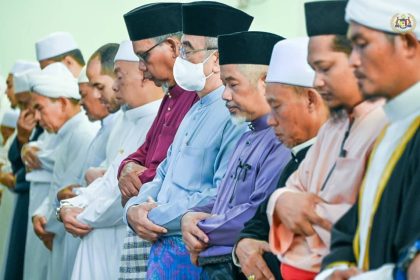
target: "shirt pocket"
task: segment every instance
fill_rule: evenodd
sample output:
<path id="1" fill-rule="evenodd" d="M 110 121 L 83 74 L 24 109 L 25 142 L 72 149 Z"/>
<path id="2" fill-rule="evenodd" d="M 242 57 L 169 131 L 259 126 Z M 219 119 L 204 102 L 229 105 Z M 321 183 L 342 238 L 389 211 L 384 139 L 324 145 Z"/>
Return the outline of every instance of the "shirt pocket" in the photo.
<path id="1" fill-rule="evenodd" d="M 365 158 L 341 158 L 341 157 L 337 159 L 336 164 L 330 179 L 325 188 L 322 192 L 322 197 L 330 203 L 354 203 L 355 200 L 360 188 L 364 174 L 365 170 Z"/>
<path id="2" fill-rule="evenodd" d="M 201 184 L 203 180 L 203 168 L 204 164 L 205 148 L 193 147 L 189 146 L 185 146 L 181 148 L 179 155 L 176 160 L 174 164 L 173 173 L 173 180 L 175 184 L 184 189 L 191 191 L 198 191 L 202 188 Z"/>
<path id="3" fill-rule="evenodd" d="M 242 170 L 238 168 L 238 172 L 235 172 L 237 176 L 237 179 L 232 181 L 232 184 L 224 187 L 233 188 L 232 194 L 229 200 L 229 204 L 231 207 L 249 202 L 252 194 L 255 192 L 256 184 L 255 166 L 252 166 L 248 169 L 242 169 Z"/>

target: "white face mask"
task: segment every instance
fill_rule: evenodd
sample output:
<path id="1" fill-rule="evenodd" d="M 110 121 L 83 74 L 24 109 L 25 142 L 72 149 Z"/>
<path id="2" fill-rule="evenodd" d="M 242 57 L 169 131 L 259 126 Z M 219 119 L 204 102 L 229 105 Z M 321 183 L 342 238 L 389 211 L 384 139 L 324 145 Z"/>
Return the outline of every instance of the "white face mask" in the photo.
<path id="1" fill-rule="evenodd" d="M 214 52 L 202 62 L 197 64 L 192 63 L 187 60 L 180 58 L 182 57 L 177 57 L 175 62 L 173 71 L 175 80 L 178 85 L 185 90 L 190 91 L 201 91 L 205 87 L 206 79 L 213 75 L 213 71 L 209 76 L 205 76 L 204 69 L 204 64 L 207 62 Z"/>

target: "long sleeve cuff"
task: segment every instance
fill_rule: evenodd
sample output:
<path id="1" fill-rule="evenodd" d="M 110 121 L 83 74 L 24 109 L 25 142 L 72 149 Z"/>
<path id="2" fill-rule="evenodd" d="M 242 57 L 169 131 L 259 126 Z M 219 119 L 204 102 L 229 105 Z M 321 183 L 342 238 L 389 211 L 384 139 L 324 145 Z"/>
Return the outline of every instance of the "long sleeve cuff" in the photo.
<path id="1" fill-rule="evenodd" d="M 81 194 L 77 196 L 69 199 L 62 200 L 60 203 L 60 204 L 64 202 L 65 202 L 69 203 L 75 207 L 84 208 L 89 204 L 89 203 L 88 199 L 85 198 L 83 194 Z"/>
<path id="2" fill-rule="evenodd" d="M 131 227 L 128 222 L 127 216 L 129 208 L 133 206 L 141 204 L 141 203 L 145 201 L 143 201 L 137 196 L 138 197 L 133 197 L 128 200 L 124 208 L 123 213 L 123 222 L 128 226 L 134 231 Z"/>
<path id="3" fill-rule="evenodd" d="M 297 191 L 292 190 L 284 188 L 283 188 L 277 190 L 271 195 L 267 205 L 267 209 L 266 211 L 268 219 L 270 226 L 272 225 L 273 221 L 273 217 L 275 210 L 276 203 L 279 197 L 285 193 L 288 192 L 299 192 Z"/>
<path id="4" fill-rule="evenodd" d="M 238 242 L 237 244 L 236 242 L 232 250 L 232 258 L 234 265 L 240 268 L 241 266 L 238 258 L 235 252 L 237 247 Z"/>
<path id="5" fill-rule="evenodd" d="M 142 172 L 138 177 L 140 181 L 144 184 L 152 181 L 156 175 L 156 168 L 148 168 Z"/>

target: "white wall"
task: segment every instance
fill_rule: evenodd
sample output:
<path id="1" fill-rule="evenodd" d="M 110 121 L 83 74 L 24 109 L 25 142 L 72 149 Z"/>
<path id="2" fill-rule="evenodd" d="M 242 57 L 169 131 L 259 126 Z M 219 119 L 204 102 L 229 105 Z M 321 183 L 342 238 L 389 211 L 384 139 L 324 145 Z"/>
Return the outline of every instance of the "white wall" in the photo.
<path id="1" fill-rule="evenodd" d="M 0 0 L 0 71 L 5 77 L 16 59 L 35 60 L 34 42 L 40 38 L 52 32 L 59 31 L 67 31 L 73 34 L 86 58 L 102 44 L 110 42 L 119 42 L 128 37 L 123 20 L 123 14 L 140 5 L 157 1 L 141 0 L 29 0 Z M 272 32 L 288 37 L 305 35 L 303 11 L 303 0 L 227 0 L 222 2 L 237 7 L 239 2 L 249 2 L 248 7 L 243 10 L 255 17 L 251 29 Z"/>

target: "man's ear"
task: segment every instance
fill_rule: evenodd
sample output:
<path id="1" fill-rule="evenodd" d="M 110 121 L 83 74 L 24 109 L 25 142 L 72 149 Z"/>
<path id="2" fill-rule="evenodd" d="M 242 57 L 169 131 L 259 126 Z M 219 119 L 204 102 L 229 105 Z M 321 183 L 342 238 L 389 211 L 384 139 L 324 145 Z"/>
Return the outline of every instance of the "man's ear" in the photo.
<path id="1" fill-rule="evenodd" d="M 173 38 L 170 37 L 166 39 L 170 47 L 172 53 L 172 57 L 175 58 L 179 56 L 179 54 L 180 42 L 177 40 Z"/>
<path id="2" fill-rule="evenodd" d="M 310 88 L 306 88 L 305 91 L 305 93 L 307 101 L 307 107 L 309 112 L 314 112 L 318 106 L 319 101 L 318 94 L 315 90 L 315 89 Z"/>
<path id="3" fill-rule="evenodd" d="M 257 87 L 258 91 L 263 92 L 265 96 L 266 87 L 266 83 L 265 80 L 266 82 L 267 73 L 265 72 L 261 74 L 257 81 Z"/>
<path id="4" fill-rule="evenodd" d="M 409 33 L 400 34 L 396 40 L 399 40 L 395 43 L 397 44 L 401 47 L 402 47 L 407 58 L 412 59 L 416 56 L 419 51 L 420 45 L 420 44 L 417 39 L 415 34 L 411 32 L 407 32 Z"/>
<path id="5" fill-rule="evenodd" d="M 68 99 L 63 97 L 59 97 L 56 102 L 59 102 L 62 109 L 62 111 L 64 111 L 66 107 L 69 103 L 70 101 Z"/>
<path id="6" fill-rule="evenodd" d="M 65 56 L 61 62 L 67 66 L 67 67 L 72 65 L 74 64 L 74 60 L 69 56 Z"/>
<path id="7" fill-rule="evenodd" d="M 219 53 L 217 50 L 212 56 L 215 58 L 212 58 L 214 62 L 212 69 L 213 74 L 214 73 L 218 73 L 222 70 L 220 70 L 219 59 Z"/>

